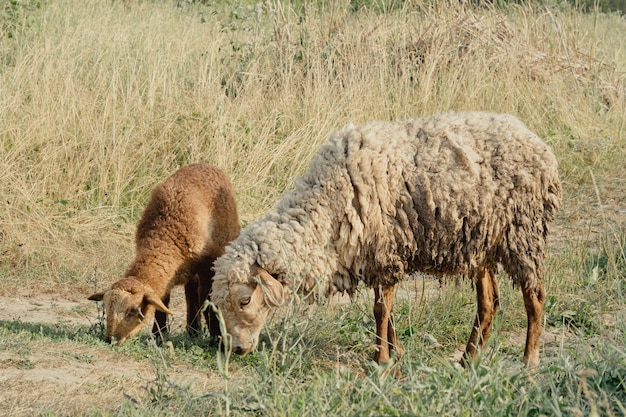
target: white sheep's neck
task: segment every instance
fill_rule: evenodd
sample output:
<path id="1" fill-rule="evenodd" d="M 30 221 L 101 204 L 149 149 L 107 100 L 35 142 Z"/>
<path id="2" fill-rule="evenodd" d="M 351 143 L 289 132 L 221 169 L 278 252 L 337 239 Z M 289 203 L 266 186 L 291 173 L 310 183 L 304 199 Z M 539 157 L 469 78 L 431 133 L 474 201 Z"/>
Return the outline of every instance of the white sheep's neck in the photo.
<path id="1" fill-rule="evenodd" d="M 331 294 L 337 291 L 352 291 L 355 284 L 334 247 L 337 239 L 337 226 L 343 213 L 336 209 L 343 204 L 337 200 L 330 204 L 326 204 L 327 196 L 324 190 L 317 189 L 313 191 L 305 191 L 301 190 L 285 195 L 275 210 L 268 213 L 264 219 L 251 226 L 248 231 L 257 252 L 257 262 L 269 272 L 298 293 L 313 296 L 312 299 Z"/>

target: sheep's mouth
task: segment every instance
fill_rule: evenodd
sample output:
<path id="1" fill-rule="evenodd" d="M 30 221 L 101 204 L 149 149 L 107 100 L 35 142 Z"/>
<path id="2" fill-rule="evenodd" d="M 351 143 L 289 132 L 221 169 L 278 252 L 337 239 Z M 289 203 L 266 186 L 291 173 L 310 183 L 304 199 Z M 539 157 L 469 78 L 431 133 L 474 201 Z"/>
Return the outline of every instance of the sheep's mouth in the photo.
<path id="1" fill-rule="evenodd" d="M 233 350 L 235 354 L 242 355 L 242 356 L 247 354 L 249 352 L 240 347 L 235 347 Z"/>
<path id="2" fill-rule="evenodd" d="M 254 345 L 248 348 L 244 348 L 240 346 L 238 346 L 234 347 L 232 351 L 238 355 L 244 356 L 252 352 L 253 351 L 255 346 Z"/>
<path id="3" fill-rule="evenodd" d="M 229 351 L 230 353 L 234 353 L 241 356 L 244 356 L 251 352 L 252 349 L 244 349 L 244 348 L 240 346 L 235 346 L 237 347 L 232 347 Z M 223 344 L 221 344 L 220 349 L 223 353 L 227 351 L 227 347 Z"/>
<path id="4" fill-rule="evenodd" d="M 125 337 L 119 338 L 121 337 L 111 336 L 107 335 L 106 337 L 105 335 L 105 342 L 112 345 L 118 346 L 126 339 Z"/>
<path id="5" fill-rule="evenodd" d="M 255 346 L 255 344 L 251 344 L 248 348 L 245 348 L 241 346 L 235 346 L 229 345 L 226 343 L 220 343 L 220 349 L 224 352 L 228 351 L 230 353 L 234 353 L 241 356 L 244 356 L 250 353 L 254 350 Z"/>

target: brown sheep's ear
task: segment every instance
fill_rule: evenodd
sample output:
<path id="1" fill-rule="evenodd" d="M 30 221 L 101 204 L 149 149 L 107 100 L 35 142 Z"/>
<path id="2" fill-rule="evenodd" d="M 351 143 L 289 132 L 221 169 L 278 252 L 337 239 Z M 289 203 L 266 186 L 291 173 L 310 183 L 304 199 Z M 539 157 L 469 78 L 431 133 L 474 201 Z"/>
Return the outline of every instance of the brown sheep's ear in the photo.
<path id="1" fill-rule="evenodd" d="M 101 301 L 103 300 L 104 292 L 100 292 L 94 294 L 89 297 L 88 296 L 88 300 L 97 301 Z"/>
<path id="2" fill-rule="evenodd" d="M 276 307 L 284 304 L 287 298 L 282 284 L 264 269 L 255 264 L 252 269 L 252 275 L 258 275 L 266 301 L 271 306 Z"/>
<path id="3" fill-rule="evenodd" d="M 161 299 L 155 296 L 154 294 L 146 293 L 144 296 L 144 303 L 148 304 L 152 304 L 156 309 L 160 311 L 170 315 L 174 315 L 174 313 L 165 306 Z"/>

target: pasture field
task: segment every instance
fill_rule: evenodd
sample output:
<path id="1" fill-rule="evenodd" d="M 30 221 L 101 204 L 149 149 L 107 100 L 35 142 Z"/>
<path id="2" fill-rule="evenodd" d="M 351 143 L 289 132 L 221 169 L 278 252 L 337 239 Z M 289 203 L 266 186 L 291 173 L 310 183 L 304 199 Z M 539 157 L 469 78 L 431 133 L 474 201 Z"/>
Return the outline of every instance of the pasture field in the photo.
<path id="1" fill-rule="evenodd" d="M 476 7 L 457 1 L 247 1 L 191 2 L 180 0 L 13 0 L 0 3 L 0 416 L 196 416 L 626 416 L 626 19 L 616 14 L 583 13 L 563 3 Z M 243 226 L 263 216 L 290 186 L 331 131 L 347 123 L 416 117 L 451 110 L 484 110 L 515 114 L 548 143 L 558 157 L 564 190 L 563 204 L 553 227 L 544 282 L 547 294 L 540 366 L 531 370 L 521 367 L 526 324 L 521 294 L 501 275 L 502 305 L 489 344 L 468 370 L 455 363 L 469 333 L 475 309 L 474 290 L 464 281 L 407 280 L 397 292 L 396 321 L 405 352 L 396 372 L 374 364 L 373 292 L 364 288 L 352 302 L 338 295 L 322 305 L 292 304 L 277 312 L 265 328 L 260 350 L 246 357 L 224 355 L 206 335 L 192 340 L 185 335 L 182 290 L 174 293 L 172 330 L 166 343 L 156 343 L 147 333 L 117 347 L 104 343 L 102 307 L 85 299 L 119 278 L 132 258 L 134 227 L 153 187 L 184 164 L 203 160 L 226 171 L 234 185 Z"/>

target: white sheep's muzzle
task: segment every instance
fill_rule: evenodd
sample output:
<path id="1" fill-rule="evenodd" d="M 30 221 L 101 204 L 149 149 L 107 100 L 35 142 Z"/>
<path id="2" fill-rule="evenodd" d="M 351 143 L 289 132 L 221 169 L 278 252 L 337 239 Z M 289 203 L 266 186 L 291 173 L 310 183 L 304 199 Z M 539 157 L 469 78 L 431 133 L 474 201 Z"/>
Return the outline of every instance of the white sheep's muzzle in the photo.
<path id="1" fill-rule="evenodd" d="M 245 337 L 231 338 L 231 347 L 233 352 L 239 355 L 246 355 L 251 352 L 257 347 L 259 339 L 260 329 L 259 327 L 259 331 L 254 334 L 249 333 L 246 335 L 245 334 L 248 330 L 236 331 L 234 333 L 240 336 L 245 335 Z"/>

